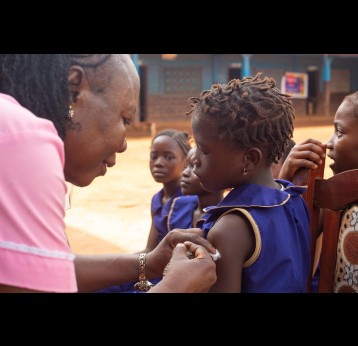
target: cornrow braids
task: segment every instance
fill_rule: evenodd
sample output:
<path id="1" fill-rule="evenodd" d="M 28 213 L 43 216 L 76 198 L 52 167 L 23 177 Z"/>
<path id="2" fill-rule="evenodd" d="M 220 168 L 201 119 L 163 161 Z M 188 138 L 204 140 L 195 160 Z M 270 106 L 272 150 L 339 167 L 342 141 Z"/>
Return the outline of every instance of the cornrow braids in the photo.
<path id="1" fill-rule="evenodd" d="M 186 156 L 189 151 L 191 148 L 190 142 L 190 138 L 189 134 L 185 131 L 180 131 L 173 129 L 167 129 L 159 132 L 153 137 L 152 142 L 153 143 L 156 138 L 162 136 L 168 136 L 172 138 L 177 142 L 179 146 Z"/>
<path id="2" fill-rule="evenodd" d="M 60 137 L 64 140 L 66 128 L 78 128 L 79 124 L 74 124 L 69 116 L 70 95 L 68 85 L 68 71 L 71 66 L 76 65 L 89 69 L 95 70 L 107 61 L 112 56 L 108 54 L 4 54 L 0 54 L 0 92 L 8 94 L 14 97 L 21 105 L 29 110 L 37 116 L 52 121 L 57 130 Z"/>
<path id="3" fill-rule="evenodd" d="M 191 109 L 186 115 L 195 115 L 208 121 L 213 127 L 219 139 L 228 138 L 236 146 L 243 148 L 248 148 L 252 146 L 257 146 L 263 148 L 267 151 L 267 156 L 268 163 L 278 162 L 285 150 L 288 140 L 292 137 L 293 131 L 293 123 L 295 116 L 290 96 L 282 93 L 277 88 L 274 79 L 267 77 L 261 79 L 259 73 L 252 77 L 248 77 L 241 79 L 233 79 L 227 84 L 213 84 L 210 90 L 204 90 L 199 97 L 191 97 Z"/>

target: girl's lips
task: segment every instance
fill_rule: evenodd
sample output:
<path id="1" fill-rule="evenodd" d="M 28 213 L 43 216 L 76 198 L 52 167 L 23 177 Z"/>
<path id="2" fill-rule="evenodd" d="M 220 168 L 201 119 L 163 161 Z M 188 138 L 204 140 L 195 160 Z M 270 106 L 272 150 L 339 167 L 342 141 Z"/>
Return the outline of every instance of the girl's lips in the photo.
<path id="1" fill-rule="evenodd" d="M 183 181 L 181 181 L 180 186 L 183 188 L 185 188 L 189 186 L 189 184 L 187 182 Z"/>
<path id="2" fill-rule="evenodd" d="M 157 171 L 156 171 L 152 173 L 153 177 L 165 177 L 166 175 L 166 173 Z"/>

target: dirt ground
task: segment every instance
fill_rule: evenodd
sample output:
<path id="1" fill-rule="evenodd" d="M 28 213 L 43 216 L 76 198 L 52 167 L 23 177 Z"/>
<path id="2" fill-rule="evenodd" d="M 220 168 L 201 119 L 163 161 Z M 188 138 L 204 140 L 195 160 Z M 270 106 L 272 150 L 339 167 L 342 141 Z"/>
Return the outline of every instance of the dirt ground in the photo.
<path id="1" fill-rule="evenodd" d="M 66 213 L 67 234 L 73 252 L 84 254 L 124 253 L 140 251 L 145 247 L 151 223 L 150 210 L 151 197 L 161 188 L 161 184 L 156 183 L 151 176 L 149 169 L 149 151 L 151 138 L 147 134 L 129 133 L 127 151 L 117 156 L 117 165 L 108 170 L 106 176 L 97 178 L 90 186 L 84 188 L 74 187 L 72 192 L 71 207 Z M 333 117 L 310 116 L 297 118 L 295 125 L 294 140 L 298 143 L 308 138 L 315 138 L 324 142 L 328 140 L 333 132 Z M 191 132 L 189 122 L 163 123 L 156 124 L 156 131 L 166 128 L 175 128 Z M 325 178 L 333 175 L 329 168 L 330 160 L 326 159 Z"/>

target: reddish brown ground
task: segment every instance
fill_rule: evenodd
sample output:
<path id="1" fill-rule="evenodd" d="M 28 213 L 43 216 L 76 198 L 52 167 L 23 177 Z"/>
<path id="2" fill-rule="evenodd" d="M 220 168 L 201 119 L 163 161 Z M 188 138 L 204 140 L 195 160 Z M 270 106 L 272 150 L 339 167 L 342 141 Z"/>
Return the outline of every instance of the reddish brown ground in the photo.
<path id="1" fill-rule="evenodd" d="M 139 251 L 145 247 L 150 226 L 150 204 L 153 194 L 160 189 L 161 185 L 153 181 L 150 173 L 148 164 L 150 141 L 150 136 L 140 131 L 130 131 L 128 142 L 128 148 L 126 152 L 117 156 L 117 163 L 115 167 L 109 169 L 105 177 L 97 178 L 90 186 L 83 188 L 74 187 L 72 197 L 72 208 L 66 213 L 67 233 L 70 244 L 74 253 L 107 253 Z M 298 143 L 310 137 L 318 139 L 324 142 L 328 140 L 333 132 L 333 117 L 308 116 L 297 118 L 295 125 L 294 140 Z M 166 128 L 175 128 L 191 132 L 189 121 L 172 123 L 156 123 L 156 131 Z M 325 177 L 332 175 L 328 167 Z M 326 167 L 331 163 L 327 160 Z"/>

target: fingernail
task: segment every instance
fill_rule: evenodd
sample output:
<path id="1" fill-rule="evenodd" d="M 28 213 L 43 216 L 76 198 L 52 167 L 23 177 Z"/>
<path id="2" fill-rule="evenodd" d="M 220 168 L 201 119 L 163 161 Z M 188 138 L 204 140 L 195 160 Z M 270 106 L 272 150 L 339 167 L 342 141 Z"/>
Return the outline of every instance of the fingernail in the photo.
<path id="1" fill-rule="evenodd" d="M 175 246 L 178 247 L 184 247 L 186 246 L 182 243 L 179 243 Z"/>

